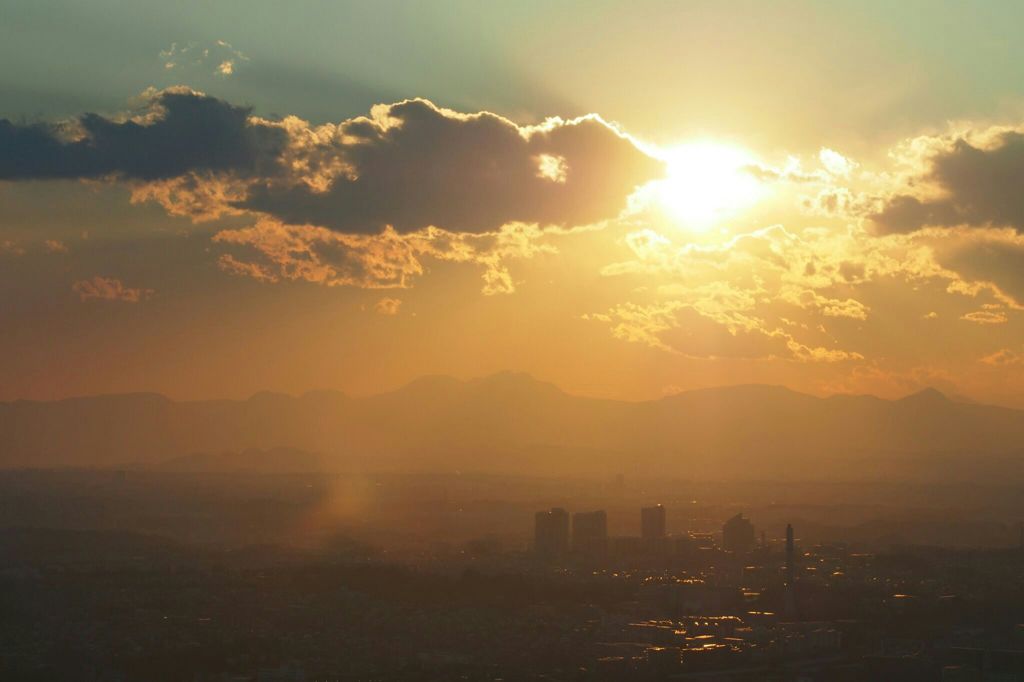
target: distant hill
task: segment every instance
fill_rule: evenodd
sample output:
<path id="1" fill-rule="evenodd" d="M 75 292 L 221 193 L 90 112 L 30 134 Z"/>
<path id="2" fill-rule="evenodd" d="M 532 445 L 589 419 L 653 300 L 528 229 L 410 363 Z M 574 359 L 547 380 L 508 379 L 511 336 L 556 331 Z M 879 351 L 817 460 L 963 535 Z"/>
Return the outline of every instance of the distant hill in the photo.
<path id="1" fill-rule="evenodd" d="M 374 470 L 433 471 L 460 470 L 528 474 L 660 474 L 690 478 L 767 477 L 780 479 L 837 476 L 866 479 L 897 475 L 948 479 L 966 475 L 1019 476 L 1024 452 L 1024 411 L 955 401 L 931 389 L 892 402 L 871 396 L 838 395 L 822 399 L 775 386 L 751 385 L 698 390 L 646 402 L 626 402 L 573 396 L 524 374 L 504 373 L 467 382 L 445 377 L 424 377 L 398 390 L 362 398 L 321 391 L 296 397 L 264 392 L 245 400 L 176 402 L 158 394 L 130 394 L 79 398 L 50 402 L 18 401 L 0 404 L 0 467 L 105 466 L 143 465 L 288 469 L 288 457 L 301 457 L 300 467 L 331 471 Z M 197 458 L 190 453 L 232 453 Z M 324 453 L 319 458 L 293 451 Z"/>

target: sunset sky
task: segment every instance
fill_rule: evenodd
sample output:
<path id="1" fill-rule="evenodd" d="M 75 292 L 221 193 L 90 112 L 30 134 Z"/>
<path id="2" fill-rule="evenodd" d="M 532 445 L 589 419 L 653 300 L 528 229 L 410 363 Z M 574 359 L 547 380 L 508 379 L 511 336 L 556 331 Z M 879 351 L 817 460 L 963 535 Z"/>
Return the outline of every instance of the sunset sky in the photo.
<path id="1" fill-rule="evenodd" d="M 1024 3 L 927 2 L 306 2 L 84 3 L 0 0 L 0 399 L 47 399 L 109 392 L 156 391 L 184 400 L 332 388 L 360 395 L 392 389 L 422 375 L 480 376 L 504 370 L 525 371 L 576 394 L 635 400 L 706 386 L 769 382 L 820 395 L 849 392 L 898 397 L 930 386 L 964 399 L 1024 408 Z"/>

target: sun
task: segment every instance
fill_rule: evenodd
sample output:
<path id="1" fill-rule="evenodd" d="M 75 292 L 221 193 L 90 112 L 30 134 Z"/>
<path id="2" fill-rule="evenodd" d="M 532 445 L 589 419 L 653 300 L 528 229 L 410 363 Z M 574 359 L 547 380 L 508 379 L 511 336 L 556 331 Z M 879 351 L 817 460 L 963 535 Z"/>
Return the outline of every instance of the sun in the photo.
<path id="1" fill-rule="evenodd" d="M 748 168 L 757 161 L 749 152 L 738 147 L 711 141 L 698 141 L 684 144 L 664 150 L 661 155 L 667 165 L 666 177 L 659 181 L 656 193 L 658 201 L 668 214 L 684 227 L 697 231 L 706 231 L 756 201 L 762 193 L 762 185 Z"/>

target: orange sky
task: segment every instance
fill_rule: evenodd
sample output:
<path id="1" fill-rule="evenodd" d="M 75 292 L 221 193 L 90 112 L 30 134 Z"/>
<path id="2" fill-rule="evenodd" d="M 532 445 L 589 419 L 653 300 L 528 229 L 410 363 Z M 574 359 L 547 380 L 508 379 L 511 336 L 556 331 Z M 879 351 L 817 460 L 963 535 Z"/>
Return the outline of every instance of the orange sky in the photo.
<path id="1" fill-rule="evenodd" d="M 603 4 L 577 28 L 615 37 L 601 55 L 580 48 L 546 70 L 540 53 L 511 46 L 496 28 L 488 48 L 475 44 L 470 27 L 448 20 L 436 29 L 457 37 L 451 54 L 481 52 L 479 63 L 445 62 L 438 67 L 462 78 L 463 90 L 414 69 L 404 73 L 382 53 L 377 81 L 365 72 L 338 102 L 314 88 L 306 101 L 272 79 L 287 65 L 311 79 L 319 67 L 339 79 L 354 57 L 319 64 L 299 47 L 272 47 L 256 19 L 229 36 L 199 39 L 222 26 L 215 15 L 206 31 L 150 26 L 125 51 L 149 54 L 146 69 L 116 71 L 117 54 L 98 49 L 86 58 L 116 76 L 121 92 L 106 92 L 109 82 L 60 83 L 68 97 L 38 99 L 19 75 L 36 69 L 23 53 L 8 85 L 14 95 L 0 122 L 0 400 L 152 389 L 176 397 L 241 397 L 265 389 L 297 393 L 323 387 L 370 394 L 430 373 L 472 377 L 507 369 L 529 372 L 575 393 L 637 400 L 698 387 L 740 383 L 779 383 L 811 393 L 863 392 L 895 397 L 929 386 L 980 401 L 1024 407 L 1024 117 L 1012 59 L 996 30 L 1008 17 L 976 16 L 958 28 L 961 44 L 988 52 L 988 65 L 965 58 L 954 64 L 898 9 L 882 33 L 871 21 L 793 4 L 779 11 L 817 24 L 820 33 L 797 45 L 792 22 L 760 23 L 748 13 L 707 8 L 684 17 L 723 38 L 678 41 L 680 10 L 651 7 L 628 16 Z M 524 34 L 546 23 L 525 11 L 499 18 Z M 24 32 L 46 21 L 24 7 L 14 21 Z M 488 71 L 509 83 L 506 91 L 483 86 Z M 875 49 L 864 59 L 838 49 Z M 478 28 L 500 19 L 483 12 Z"/>

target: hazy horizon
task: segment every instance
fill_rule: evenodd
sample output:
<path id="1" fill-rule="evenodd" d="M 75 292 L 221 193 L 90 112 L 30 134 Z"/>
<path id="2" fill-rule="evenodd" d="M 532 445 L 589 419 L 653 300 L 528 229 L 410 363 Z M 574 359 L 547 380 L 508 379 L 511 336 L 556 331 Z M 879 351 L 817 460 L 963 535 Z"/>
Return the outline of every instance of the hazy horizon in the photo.
<path id="1" fill-rule="evenodd" d="M 229 401 L 245 401 L 261 395 L 281 395 L 294 398 L 321 393 L 337 393 L 349 397 L 360 398 L 396 392 L 415 384 L 435 380 L 451 380 L 462 383 L 481 382 L 505 376 L 522 377 L 539 384 L 551 385 L 567 395 L 598 400 L 638 403 L 656 401 L 687 393 L 756 387 L 779 389 L 819 398 L 826 398 L 835 396 L 870 397 L 888 401 L 894 401 L 920 394 L 935 392 L 954 402 L 979 402 L 965 396 L 947 392 L 933 386 L 922 386 L 893 397 L 886 397 L 867 392 L 863 393 L 845 392 L 817 393 L 795 389 L 782 384 L 760 383 L 736 383 L 700 386 L 672 391 L 649 397 L 621 398 L 603 395 L 585 394 L 569 391 L 554 383 L 525 371 L 509 370 L 500 370 L 490 374 L 475 376 L 459 376 L 448 374 L 428 374 L 417 376 L 395 386 L 371 392 L 361 393 L 348 392 L 340 388 L 316 387 L 297 392 L 282 391 L 265 388 L 246 394 L 232 394 L 201 396 L 177 396 L 158 390 L 139 389 L 113 392 L 63 395 L 46 398 L 31 398 L 17 397 L 0 401 L 7 403 L 23 401 L 34 402 L 53 402 L 107 396 L 156 395 L 178 402 Z M 1010 409 L 1022 409 L 1013 406 L 994 403 L 980 403 Z"/>

